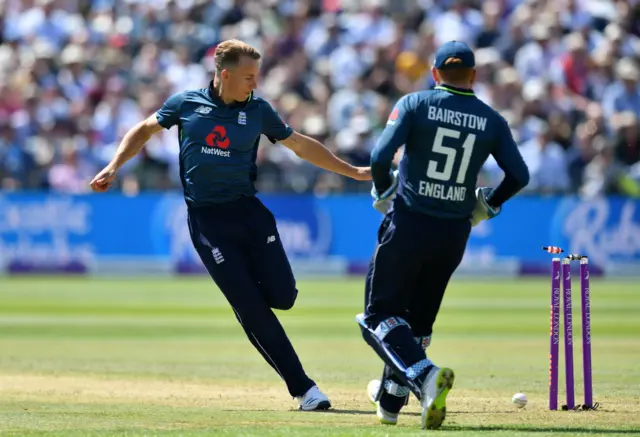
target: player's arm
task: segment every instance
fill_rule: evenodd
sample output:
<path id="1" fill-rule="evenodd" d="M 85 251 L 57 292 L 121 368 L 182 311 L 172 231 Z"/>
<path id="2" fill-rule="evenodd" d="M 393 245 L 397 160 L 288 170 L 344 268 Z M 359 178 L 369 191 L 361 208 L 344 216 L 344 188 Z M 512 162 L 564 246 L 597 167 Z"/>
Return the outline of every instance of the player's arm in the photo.
<path id="1" fill-rule="evenodd" d="M 492 153 L 498 165 L 503 171 L 505 175 L 501 182 L 487 197 L 487 202 L 490 207 L 498 208 L 525 187 L 526 187 L 530 179 L 529 171 L 524 161 L 507 123 L 502 117 L 500 122 L 498 142 Z"/>
<path id="2" fill-rule="evenodd" d="M 340 159 L 321 143 L 314 139 L 297 132 L 287 125 L 267 102 L 263 103 L 263 132 L 269 139 L 272 143 L 279 142 L 294 152 L 299 157 L 321 168 L 358 180 L 371 180 L 370 168 L 366 167 L 356 167 Z"/>
<path id="3" fill-rule="evenodd" d="M 178 110 L 182 100 L 181 95 L 177 94 L 169 98 L 160 110 L 146 119 L 138 123 L 127 132 L 120 143 L 113 158 L 107 166 L 93 178 L 90 185 L 94 192 L 105 192 L 110 187 L 116 176 L 117 171 L 127 162 L 138 154 L 151 137 L 151 136 L 165 128 L 167 129 L 177 123 L 178 119 Z"/>
<path id="4" fill-rule="evenodd" d="M 342 160 L 335 155 L 321 143 L 314 139 L 294 131 L 291 135 L 285 139 L 280 140 L 279 142 L 294 152 L 299 157 L 321 168 L 358 180 L 371 180 L 371 176 L 370 169 L 365 167 L 356 167 Z"/>
<path id="5" fill-rule="evenodd" d="M 396 104 L 378 141 L 371 154 L 371 169 L 374 188 L 374 192 L 384 197 L 384 193 L 392 191 L 397 183 L 397 179 L 390 171 L 393 160 L 399 148 L 405 144 L 409 134 L 409 129 L 413 111 L 411 105 L 410 96 L 403 96 Z"/>

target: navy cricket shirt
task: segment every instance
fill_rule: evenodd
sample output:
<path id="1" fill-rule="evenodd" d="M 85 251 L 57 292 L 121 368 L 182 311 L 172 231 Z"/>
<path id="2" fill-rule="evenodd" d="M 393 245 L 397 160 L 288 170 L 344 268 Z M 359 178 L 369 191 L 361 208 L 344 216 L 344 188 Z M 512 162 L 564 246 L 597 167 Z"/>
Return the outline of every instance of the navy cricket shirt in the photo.
<path id="1" fill-rule="evenodd" d="M 264 134 L 273 142 L 285 139 L 294 132 L 280 117 L 267 101 L 252 95 L 245 101 L 227 105 L 213 93 L 212 83 L 208 88 L 184 91 L 171 96 L 156 113 L 157 120 L 162 127 L 168 129 L 175 125 L 179 126 L 179 145 L 180 175 L 187 204 L 194 207 L 231 201 L 244 196 L 253 196 L 256 192 L 254 184 L 257 176 L 256 158 L 260 135 Z"/>
<path id="2" fill-rule="evenodd" d="M 372 176 L 377 189 L 381 192 L 390 185 L 389 171 L 393 157 L 400 146 L 405 145 L 405 152 L 399 166 L 400 181 L 397 205 L 404 206 L 410 210 L 442 218 L 465 218 L 470 216 L 476 204 L 475 189 L 480 169 L 491 154 L 505 173 L 505 180 L 494 190 L 495 205 L 499 206 L 528 183 L 529 173 L 505 119 L 498 113 L 476 97 L 471 90 L 455 88 L 451 86 L 439 86 L 432 90 L 411 93 L 400 99 L 389 117 L 387 125 L 371 155 Z"/>

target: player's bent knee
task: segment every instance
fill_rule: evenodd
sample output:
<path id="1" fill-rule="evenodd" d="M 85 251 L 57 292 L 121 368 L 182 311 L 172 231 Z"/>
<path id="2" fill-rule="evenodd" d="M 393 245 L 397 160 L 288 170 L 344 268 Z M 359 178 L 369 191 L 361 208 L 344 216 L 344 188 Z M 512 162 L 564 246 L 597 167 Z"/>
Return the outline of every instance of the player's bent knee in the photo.
<path id="1" fill-rule="evenodd" d="M 270 305 L 272 309 L 283 310 L 290 310 L 294 305 L 298 295 L 298 291 L 295 287 L 291 290 L 284 291 L 277 295 L 271 298 Z"/>
<path id="2" fill-rule="evenodd" d="M 279 301 L 277 301 L 271 304 L 271 308 L 274 309 L 280 310 L 284 310 L 284 311 L 292 309 L 295 303 L 295 299 L 294 299 L 286 301 L 285 300 Z"/>

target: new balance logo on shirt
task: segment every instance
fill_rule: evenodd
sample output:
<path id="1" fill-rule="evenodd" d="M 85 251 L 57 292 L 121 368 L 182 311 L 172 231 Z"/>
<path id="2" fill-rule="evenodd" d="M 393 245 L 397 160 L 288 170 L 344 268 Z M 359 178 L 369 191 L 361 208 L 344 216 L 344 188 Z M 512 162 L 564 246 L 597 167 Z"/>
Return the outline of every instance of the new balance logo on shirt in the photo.
<path id="1" fill-rule="evenodd" d="M 197 108 L 194 112 L 205 115 L 209 114 L 212 110 L 213 108 L 207 106 L 202 105 Z"/>
<path id="2" fill-rule="evenodd" d="M 268 244 L 272 243 L 276 241 L 276 239 L 275 235 L 274 235 L 267 237 L 267 244 Z"/>

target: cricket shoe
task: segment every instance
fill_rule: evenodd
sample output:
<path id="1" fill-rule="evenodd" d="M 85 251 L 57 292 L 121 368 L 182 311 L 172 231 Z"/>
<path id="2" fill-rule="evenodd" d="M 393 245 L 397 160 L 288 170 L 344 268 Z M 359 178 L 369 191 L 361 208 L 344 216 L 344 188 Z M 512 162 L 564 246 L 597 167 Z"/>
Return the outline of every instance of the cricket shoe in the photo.
<path id="1" fill-rule="evenodd" d="M 446 398 L 453 385 L 455 376 L 453 370 L 449 368 L 439 368 L 434 366 L 429 372 L 422 385 L 422 394 L 421 398 L 422 410 L 421 420 L 423 429 L 438 429 L 442 424 L 446 415 Z"/>
<path id="2" fill-rule="evenodd" d="M 380 402 L 375 400 L 378 393 L 380 389 L 381 380 L 374 380 L 369 381 L 367 388 L 368 397 L 371 403 L 377 407 L 376 413 L 379 420 L 381 424 L 388 425 L 395 425 L 397 424 L 399 413 L 392 413 L 384 410 L 380 404 Z"/>
<path id="3" fill-rule="evenodd" d="M 297 398 L 299 405 L 299 409 L 303 411 L 309 411 L 326 410 L 330 408 L 331 404 L 328 398 L 325 394 L 321 392 L 317 386 L 313 386 L 302 396 L 298 396 Z"/>

